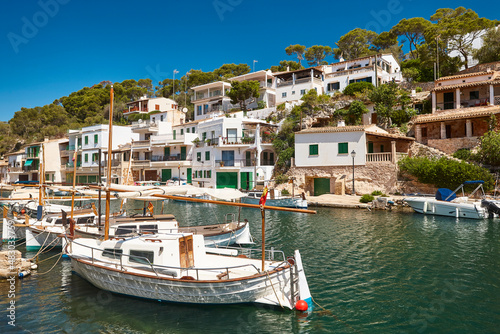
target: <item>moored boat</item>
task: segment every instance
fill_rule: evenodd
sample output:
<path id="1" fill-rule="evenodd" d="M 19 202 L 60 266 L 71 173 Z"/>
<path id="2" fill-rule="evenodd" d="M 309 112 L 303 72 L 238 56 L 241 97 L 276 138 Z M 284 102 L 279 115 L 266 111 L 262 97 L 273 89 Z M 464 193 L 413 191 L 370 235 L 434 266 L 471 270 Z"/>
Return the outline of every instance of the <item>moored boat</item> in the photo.
<path id="1" fill-rule="evenodd" d="M 266 204 L 270 206 L 296 208 L 307 209 L 308 205 L 307 200 L 302 196 L 285 196 L 278 194 L 274 195 L 271 189 L 271 196 L 267 199 Z M 241 203 L 254 204 L 259 204 L 260 199 L 262 196 L 262 191 L 250 191 L 246 196 L 241 198 Z"/>

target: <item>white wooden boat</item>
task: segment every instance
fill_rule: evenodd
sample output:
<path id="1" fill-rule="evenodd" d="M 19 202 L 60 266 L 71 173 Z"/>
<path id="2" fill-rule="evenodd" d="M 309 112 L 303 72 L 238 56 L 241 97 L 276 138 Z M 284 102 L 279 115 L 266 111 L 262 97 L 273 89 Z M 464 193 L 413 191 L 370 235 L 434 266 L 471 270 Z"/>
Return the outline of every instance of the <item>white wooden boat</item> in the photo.
<path id="1" fill-rule="evenodd" d="M 299 252 L 295 250 L 295 256 L 287 258 L 279 251 L 270 251 L 263 270 L 259 269 L 262 260 L 244 257 L 235 250 L 206 248 L 202 236 L 189 233 L 145 236 L 129 238 L 114 238 L 104 241 L 93 239 L 69 239 L 65 250 L 71 260 L 74 271 L 92 284 L 101 289 L 115 293 L 159 301 L 199 304 L 224 304 L 261 303 L 291 309 L 299 299 L 310 301 L 311 297 L 302 265 Z"/>

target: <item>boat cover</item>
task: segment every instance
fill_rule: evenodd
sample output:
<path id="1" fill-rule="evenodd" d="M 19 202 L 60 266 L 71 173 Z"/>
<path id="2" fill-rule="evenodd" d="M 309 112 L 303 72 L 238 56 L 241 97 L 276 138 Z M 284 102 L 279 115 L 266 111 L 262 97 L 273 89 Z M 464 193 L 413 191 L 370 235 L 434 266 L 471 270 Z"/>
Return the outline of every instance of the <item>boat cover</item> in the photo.
<path id="1" fill-rule="evenodd" d="M 439 188 L 436 193 L 435 198 L 438 200 L 442 200 L 451 201 L 456 198 L 456 196 L 454 192 L 449 189 L 445 188 Z"/>

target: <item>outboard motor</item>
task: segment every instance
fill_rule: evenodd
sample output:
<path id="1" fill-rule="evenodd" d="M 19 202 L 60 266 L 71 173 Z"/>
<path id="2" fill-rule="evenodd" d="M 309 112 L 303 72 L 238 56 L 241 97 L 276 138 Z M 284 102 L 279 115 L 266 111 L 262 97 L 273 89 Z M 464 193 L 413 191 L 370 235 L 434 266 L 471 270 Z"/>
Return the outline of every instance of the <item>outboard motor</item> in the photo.
<path id="1" fill-rule="evenodd" d="M 481 202 L 481 206 L 487 209 L 488 215 L 489 218 L 493 218 L 495 214 L 498 216 L 500 216 L 500 207 L 495 203 L 494 202 L 483 199 Z"/>

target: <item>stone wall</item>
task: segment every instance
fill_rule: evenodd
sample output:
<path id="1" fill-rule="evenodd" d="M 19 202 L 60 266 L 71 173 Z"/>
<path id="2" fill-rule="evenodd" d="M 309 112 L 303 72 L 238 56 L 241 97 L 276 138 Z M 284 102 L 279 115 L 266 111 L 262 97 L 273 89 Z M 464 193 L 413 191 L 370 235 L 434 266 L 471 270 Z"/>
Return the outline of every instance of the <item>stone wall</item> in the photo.
<path id="1" fill-rule="evenodd" d="M 428 91 L 432 90 L 435 86 L 433 81 L 429 82 L 409 82 L 405 81 L 405 82 L 400 83 L 400 87 L 410 91 L 417 88 L 418 87 L 422 88 L 422 91 Z"/>
<path id="2" fill-rule="evenodd" d="M 459 149 L 464 148 L 473 148 L 479 144 L 479 137 L 465 137 L 463 138 L 437 139 L 429 139 L 427 145 L 438 149 L 446 153 L 451 155 Z"/>
<path id="3" fill-rule="evenodd" d="M 292 167 L 286 175 L 296 177 L 295 186 L 295 194 L 304 192 L 309 196 L 314 195 L 314 178 L 330 178 L 330 191 L 335 194 L 342 195 L 344 190 L 346 194 L 352 194 L 352 175 L 353 173 L 352 166 L 341 166 L 337 167 Z M 377 162 L 375 163 L 369 163 L 365 166 L 355 166 L 354 174 L 355 176 L 355 190 L 358 195 L 369 193 L 375 190 L 379 190 L 386 193 L 394 193 L 398 191 L 397 182 L 397 166 L 390 162 Z M 277 187 L 279 189 L 286 188 L 291 194 L 291 184 L 285 184 Z"/>

